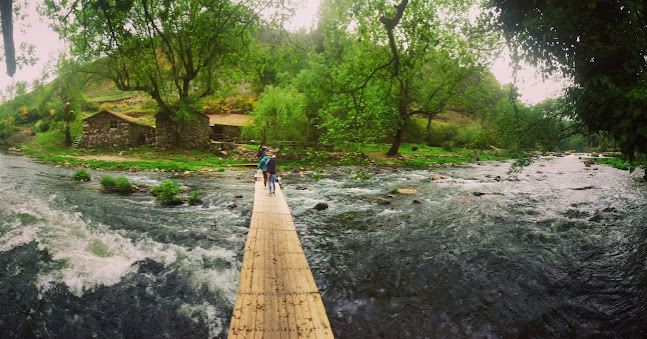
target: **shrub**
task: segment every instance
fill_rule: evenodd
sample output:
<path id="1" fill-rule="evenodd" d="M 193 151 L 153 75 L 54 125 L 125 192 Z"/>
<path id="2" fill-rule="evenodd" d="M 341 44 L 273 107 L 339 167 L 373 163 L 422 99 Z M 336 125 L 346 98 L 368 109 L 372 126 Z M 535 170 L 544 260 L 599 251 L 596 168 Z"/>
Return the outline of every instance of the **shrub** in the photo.
<path id="1" fill-rule="evenodd" d="M 188 203 L 191 205 L 196 205 L 202 203 L 202 201 L 199 197 L 199 196 L 202 192 L 202 190 L 196 190 L 198 191 L 193 191 L 189 197 L 188 198 Z"/>
<path id="2" fill-rule="evenodd" d="M 454 142 L 450 141 L 446 141 L 442 143 L 442 148 L 444 151 L 451 152 L 453 150 L 454 146 Z"/>
<path id="3" fill-rule="evenodd" d="M 152 193 L 157 196 L 156 201 L 157 202 L 164 205 L 172 205 L 181 204 L 182 200 L 176 196 L 180 191 L 179 185 L 177 183 L 170 180 L 165 180 L 158 186 L 156 186 L 151 189 Z"/>
<path id="4" fill-rule="evenodd" d="M 117 190 L 123 193 L 127 193 L 131 191 L 133 186 L 131 182 L 126 178 L 122 177 L 116 179 L 115 183 Z"/>
<path id="5" fill-rule="evenodd" d="M 49 119 L 41 119 L 35 124 L 34 129 L 37 132 L 47 132 L 50 128 L 51 124 L 51 120 Z"/>
<path id="6" fill-rule="evenodd" d="M 116 187 L 116 183 L 114 178 L 109 176 L 106 176 L 101 178 L 100 182 L 102 186 L 108 188 L 112 188 Z"/>
<path id="7" fill-rule="evenodd" d="M 76 180 L 83 181 L 87 181 L 91 180 L 91 176 L 86 170 L 82 169 L 79 169 L 73 176 L 73 178 Z"/>

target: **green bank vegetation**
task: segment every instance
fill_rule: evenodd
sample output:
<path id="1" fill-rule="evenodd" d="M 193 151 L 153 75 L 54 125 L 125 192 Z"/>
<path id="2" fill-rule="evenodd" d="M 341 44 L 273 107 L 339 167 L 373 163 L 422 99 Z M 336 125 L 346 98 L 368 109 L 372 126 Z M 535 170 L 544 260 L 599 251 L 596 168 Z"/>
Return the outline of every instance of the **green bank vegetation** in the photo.
<path id="1" fill-rule="evenodd" d="M 279 140 L 316 145 L 308 149 L 281 149 L 282 167 L 369 164 L 424 167 L 440 163 L 455 163 L 506 158 L 530 151 L 561 151 L 622 150 L 626 156 L 643 165 L 647 130 L 643 125 L 645 98 L 643 72 L 642 38 L 635 41 L 623 35 L 622 53 L 599 44 L 608 40 L 604 22 L 580 23 L 563 20 L 571 9 L 559 4 L 512 6 L 506 1 L 471 1 L 455 0 L 428 2 L 352 1 L 321 3 L 316 28 L 294 32 L 283 30 L 277 18 L 290 14 L 297 4 L 286 0 L 271 18 L 260 14 L 262 8 L 275 6 L 277 2 L 244 0 L 149 2 L 112 2 L 84 0 L 60 4 L 47 0 L 43 9 L 63 39 L 69 42 L 70 53 L 56 61 L 56 79 L 13 83 L 0 93 L 4 102 L 0 107 L 0 135 L 5 145 L 20 145 L 25 155 L 69 166 L 121 170 L 152 170 L 173 171 L 222 170 L 252 161 L 239 150 L 184 150 L 181 136 L 193 122 L 195 113 L 249 113 L 253 122 L 243 127 L 243 140 L 255 140 L 271 146 Z M 506 43 L 527 48 L 528 59 L 551 61 L 547 64 L 573 78 L 576 84 L 564 96 L 532 105 L 524 104 L 515 85 L 499 83 L 488 68 Z M 172 128 L 157 132 L 157 150 L 150 147 L 102 150 L 77 150 L 69 148 L 82 131 L 82 119 L 104 109 L 130 115 L 151 123 L 166 123 Z M 567 40 L 578 27 L 586 29 L 591 41 L 574 55 L 569 48 L 580 43 Z M 543 25 L 532 16 L 554 8 L 555 24 Z M 601 7 L 590 6 L 582 12 L 623 11 L 611 2 Z M 636 20 L 628 18 L 620 23 L 627 32 L 637 30 Z M 612 68 L 597 62 L 602 60 L 613 61 Z M 587 21 L 587 15 L 572 13 L 574 17 Z M 590 15 L 591 20 L 603 20 L 601 16 Z M 244 147 L 252 152 L 257 144 Z M 604 114 L 612 106 L 614 114 Z"/>

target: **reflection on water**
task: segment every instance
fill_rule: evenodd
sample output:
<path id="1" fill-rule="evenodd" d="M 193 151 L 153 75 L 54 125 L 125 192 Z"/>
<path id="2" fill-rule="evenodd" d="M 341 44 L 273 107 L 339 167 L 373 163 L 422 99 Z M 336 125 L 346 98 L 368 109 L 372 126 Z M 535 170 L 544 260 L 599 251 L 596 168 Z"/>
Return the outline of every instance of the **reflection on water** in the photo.
<path id="1" fill-rule="evenodd" d="M 647 335 L 647 247 L 645 184 L 636 181 L 643 173 L 631 174 L 601 165 L 587 171 L 577 156 L 543 158 L 522 172 L 517 181 L 505 180 L 509 163 L 488 162 L 464 167 L 446 167 L 429 170 L 371 170 L 368 181 L 353 180 L 348 168 L 330 169 L 319 182 L 307 174 L 283 173 L 282 181 L 306 255 L 322 295 L 336 338 L 462 337 L 591 337 L 643 337 Z M 68 179 L 75 170 L 34 163 L 22 157 L 0 156 L 0 337 L 224 337 L 234 303 L 253 196 L 250 171 L 182 176 L 159 173 L 112 173 L 89 171 L 95 176 L 126 176 L 135 183 L 154 185 L 170 177 L 193 190 L 202 189 L 206 195 L 203 206 L 157 207 L 149 194 L 124 195 L 100 193 L 98 179 L 82 184 Z M 393 188 L 414 188 L 417 194 L 386 196 Z M 448 180 L 428 181 L 429 174 L 443 174 Z M 323 212 L 312 209 L 320 201 L 331 207 Z M 391 201 L 387 206 L 375 203 L 381 197 Z"/>

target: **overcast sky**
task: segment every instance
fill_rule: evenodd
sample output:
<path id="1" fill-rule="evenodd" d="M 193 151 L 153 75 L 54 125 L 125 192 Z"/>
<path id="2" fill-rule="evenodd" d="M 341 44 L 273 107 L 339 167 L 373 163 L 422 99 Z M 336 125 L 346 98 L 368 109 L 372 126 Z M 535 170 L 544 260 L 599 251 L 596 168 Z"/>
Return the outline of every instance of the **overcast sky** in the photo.
<path id="1" fill-rule="evenodd" d="M 33 80 L 41 77 L 45 69 L 51 70 L 56 61 L 58 55 L 63 49 L 56 33 L 50 28 L 44 18 L 38 15 L 35 10 L 36 3 L 30 0 L 30 13 L 28 21 L 29 26 L 25 32 L 21 32 L 17 26 L 14 30 L 14 36 L 16 48 L 23 42 L 31 43 L 36 46 L 36 50 L 39 60 L 36 65 L 19 68 L 13 78 L 6 75 L 6 63 L 0 61 L 0 89 L 4 90 L 11 83 L 17 81 L 26 81 L 30 84 Z M 561 94 L 565 81 L 557 77 L 545 82 L 539 74 L 531 67 L 526 65 L 518 74 L 517 85 L 520 89 L 521 98 L 525 103 L 534 104 L 540 102 L 549 97 L 556 97 Z M 286 28 L 295 30 L 299 28 L 309 28 L 313 27 L 319 0 L 307 0 L 304 8 L 300 9 L 296 17 L 288 24 Z M 500 58 L 496 60 L 491 69 L 492 72 L 501 84 L 513 83 L 512 73 L 509 64 L 509 58 L 503 53 Z"/>

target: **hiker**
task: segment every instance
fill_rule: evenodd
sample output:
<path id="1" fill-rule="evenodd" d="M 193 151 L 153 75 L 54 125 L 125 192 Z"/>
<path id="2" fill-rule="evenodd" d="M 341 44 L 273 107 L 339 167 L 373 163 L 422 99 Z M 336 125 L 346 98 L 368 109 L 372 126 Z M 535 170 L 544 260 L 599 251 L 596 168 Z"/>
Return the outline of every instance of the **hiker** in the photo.
<path id="1" fill-rule="evenodd" d="M 277 159 L 273 151 L 269 150 L 266 154 L 270 157 L 267 163 L 267 172 L 269 176 L 269 193 L 270 197 L 275 195 L 276 185 L 276 175 Z"/>
<path id="2" fill-rule="evenodd" d="M 268 172 L 268 162 L 270 158 L 271 157 L 266 154 L 271 153 L 271 151 L 268 147 L 264 153 L 265 154 L 261 159 L 257 167 L 257 170 L 262 170 L 263 176 L 264 186 L 267 187 L 268 175 L 267 170 Z"/>
<path id="3" fill-rule="evenodd" d="M 267 152 L 268 148 L 268 147 L 264 145 L 260 145 L 257 154 L 257 156 L 260 160 L 261 159 L 264 157 L 266 152 Z"/>

